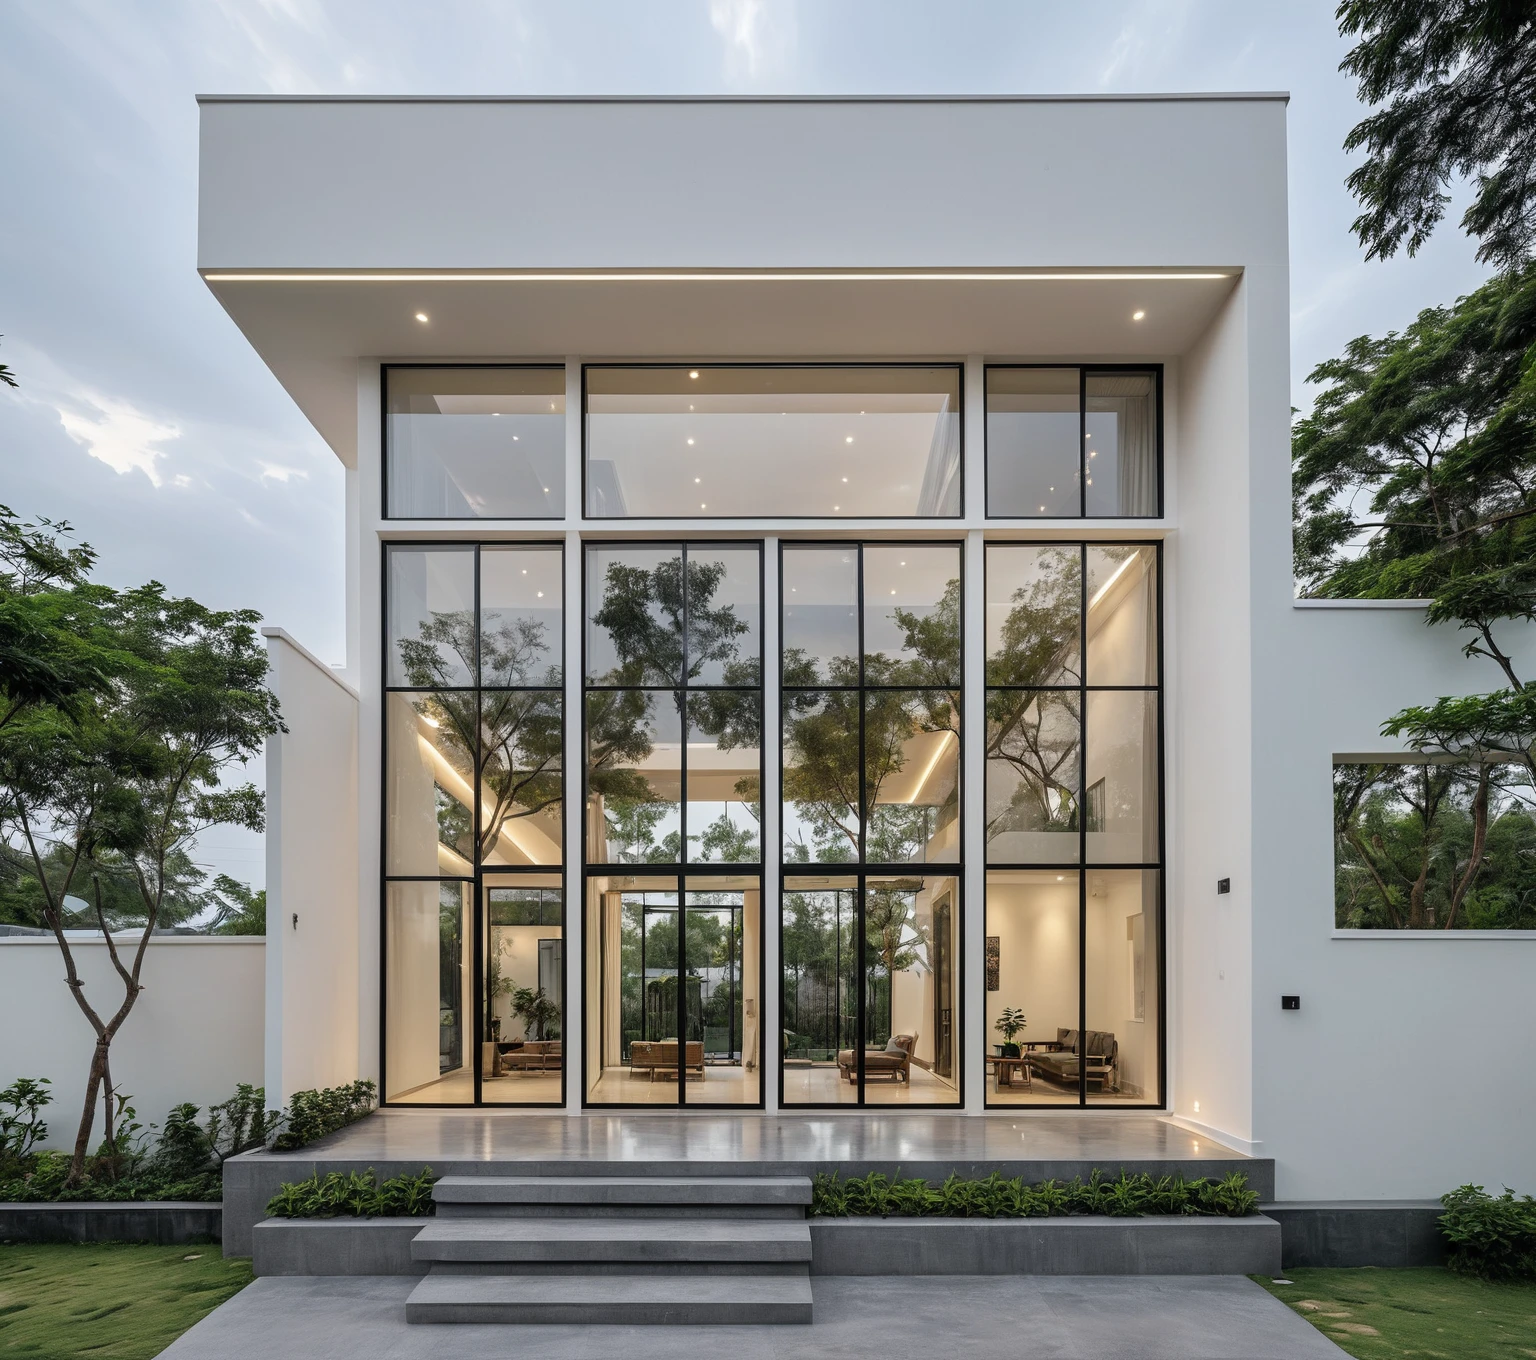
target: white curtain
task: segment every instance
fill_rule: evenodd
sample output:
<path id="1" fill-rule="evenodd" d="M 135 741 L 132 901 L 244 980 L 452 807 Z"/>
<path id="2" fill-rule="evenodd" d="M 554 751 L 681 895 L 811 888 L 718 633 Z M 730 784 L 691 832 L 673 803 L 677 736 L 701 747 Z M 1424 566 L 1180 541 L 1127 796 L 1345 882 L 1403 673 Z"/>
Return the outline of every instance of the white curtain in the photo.
<path id="1" fill-rule="evenodd" d="M 1118 486 L 1118 514 L 1122 516 L 1154 516 L 1158 509 L 1156 418 L 1153 375 L 1143 373 L 1127 374 L 1091 373 L 1087 380 L 1087 403 L 1089 412 L 1110 412 L 1115 413 L 1119 438 L 1116 459 Z"/>

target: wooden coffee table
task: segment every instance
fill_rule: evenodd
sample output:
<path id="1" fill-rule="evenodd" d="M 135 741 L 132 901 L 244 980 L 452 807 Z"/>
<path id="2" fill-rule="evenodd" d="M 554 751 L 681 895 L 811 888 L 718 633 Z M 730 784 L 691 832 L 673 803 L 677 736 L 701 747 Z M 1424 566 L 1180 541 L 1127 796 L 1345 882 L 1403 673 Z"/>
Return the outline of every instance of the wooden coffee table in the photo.
<path id="1" fill-rule="evenodd" d="M 995 1090 L 1000 1093 L 1007 1087 L 1014 1087 L 1014 1074 L 1023 1074 L 1022 1086 L 1026 1089 L 1031 1089 L 1032 1083 L 1028 1056 L 1012 1057 L 997 1056 L 988 1060 L 994 1065 L 994 1074 Z"/>

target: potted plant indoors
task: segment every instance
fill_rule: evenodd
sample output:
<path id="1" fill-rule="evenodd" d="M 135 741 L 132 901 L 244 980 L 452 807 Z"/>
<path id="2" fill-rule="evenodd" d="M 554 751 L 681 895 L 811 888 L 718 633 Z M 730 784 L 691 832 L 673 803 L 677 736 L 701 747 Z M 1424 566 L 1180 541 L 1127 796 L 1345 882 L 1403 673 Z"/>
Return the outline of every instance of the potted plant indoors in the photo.
<path id="1" fill-rule="evenodd" d="M 1016 1058 L 1022 1054 L 1015 1037 L 1026 1028 L 1025 1014 L 1021 1009 L 1009 1007 L 1003 1009 L 995 1023 L 995 1027 L 1003 1036 L 1004 1042 L 999 1046 L 1000 1056 Z"/>

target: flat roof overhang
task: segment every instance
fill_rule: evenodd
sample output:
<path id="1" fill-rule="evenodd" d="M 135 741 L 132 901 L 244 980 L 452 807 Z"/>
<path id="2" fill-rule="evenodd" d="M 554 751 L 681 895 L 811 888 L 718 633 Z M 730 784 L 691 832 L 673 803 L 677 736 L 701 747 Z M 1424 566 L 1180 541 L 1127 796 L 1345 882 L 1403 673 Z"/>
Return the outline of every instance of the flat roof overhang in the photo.
<path id="1" fill-rule="evenodd" d="M 1209 325 L 1243 271 L 1235 266 L 1112 269 L 1063 267 L 1052 269 L 857 269 L 525 271 L 204 269 L 207 285 L 289 394 L 346 465 L 356 464 L 358 361 L 365 358 L 432 362 L 561 361 L 570 354 L 595 359 L 698 360 L 937 359 L 982 354 L 993 360 L 1137 361 L 1184 353 Z"/>

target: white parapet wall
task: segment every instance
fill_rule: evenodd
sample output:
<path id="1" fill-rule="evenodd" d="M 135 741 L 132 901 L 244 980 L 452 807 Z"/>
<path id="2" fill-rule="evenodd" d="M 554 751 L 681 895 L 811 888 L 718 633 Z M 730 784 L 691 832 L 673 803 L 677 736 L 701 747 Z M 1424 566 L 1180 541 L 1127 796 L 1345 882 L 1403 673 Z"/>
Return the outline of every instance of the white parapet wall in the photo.
<path id="1" fill-rule="evenodd" d="M 155 936 L 147 951 L 141 976 L 143 990 L 112 1046 L 111 1070 L 115 1086 L 130 1097 L 141 1124 L 160 1124 L 173 1104 L 190 1101 L 204 1108 L 231 1095 L 238 1083 L 262 1083 L 265 947 L 263 937 Z M 0 944 L 0 1088 L 21 1077 L 48 1078 L 55 1098 L 47 1113 L 49 1147 L 71 1146 L 78 1125 L 95 1038 L 93 1029 L 68 991 L 60 948 L 52 936 L 4 936 Z M 123 991 L 103 939 L 69 939 L 87 998 L 108 1016 L 122 1003 Z M 119 949 L 133 948 L 138 936 L 121 938 Z"/>
<path id="2" fill-rule="evenodd" d="M 267 741 L 267 874 L 269 945 L 267 961 L 266 1082 L 270 1097 L 285 1100 L 295 1091 L 349 1083 L 361 1074 L 359 1001 L 358 792 L 358 700 L 356 692 L 335 672 L 280 629 L 267 628 L 271 685 L 279 700 L 287 730 Z"/>

